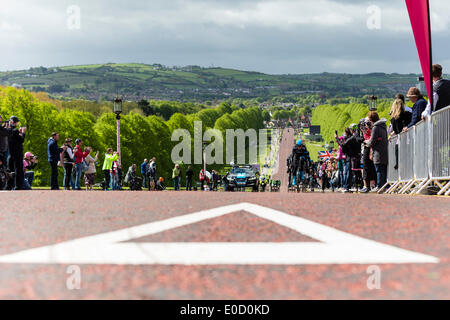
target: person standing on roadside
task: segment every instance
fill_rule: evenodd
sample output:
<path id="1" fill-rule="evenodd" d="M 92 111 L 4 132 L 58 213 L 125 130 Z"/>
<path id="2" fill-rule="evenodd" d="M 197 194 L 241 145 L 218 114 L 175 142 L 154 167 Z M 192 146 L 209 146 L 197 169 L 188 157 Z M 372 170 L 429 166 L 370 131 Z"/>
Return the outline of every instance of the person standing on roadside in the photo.
<path id="1" fill-rule="evenodd" d="M 186 191 L 192 191 L 193 179 L 194 172 L 193 171 L 192 167 L 189 165 L 186 171 Z"/>
<path id="2" fill-rule="evenodd" d="M 58 179 L 58 162 L 60 161 L 60 157 L 61 153 L 65 151 L 67 147 L 59 148 L 57 143 L 59 139 L 59 135 L 57 132 L 53 132 L 51 137 L 48 140 L 48 148 L 47 146 L 48 159 L 51 169 L 51 190 L 59 190 Z"/>
<path id="3" fill-rule="evenodd" d="M 93 186 L 95 182 L 95 178 L 96 168 L 95 164 L 98 159 L 98 151 L 95 156 L 94 158 L 91 154 L 92 152 L 92 147 L 86 147 L 84 153 L 86 165 L 88 166 L 88 168 L 84 175 L 84 179 L 87 192 L 89 190 L 93 190 Z"/>
<path id="4" fill-rule="evenodd" d="M 75 147 L 77 151 L 74 153 L 75 161 L 75 189 L 77 190 L 81 190 L 81 183 L 82 171 L 84 158 L 83 147 L 82 149 L 83 141 L 80 139 L 76 139 L 75 143 L 77 143 Z"/>
<path id="5" fill-rule="evenodd" d="M 105 191 L 109 189 L 110 188 L 111 180 L 111 175 L 110 171 L 112 167 L 113 161 L 117 160 L 118 158 L 118 154 L 113 154 L 113 149 L 108 147 L 105 157 L 102 169 L 104 174 L 105 180 L 105 184 L 104 189 Z"/>
<path id="6" fill-rule="evenodd" d="M 147 168 L 147 173 L 149 180 L 149 191 L 151 191 L 155 190 L 156 185 L 157 181 L 157 176 L 156 159 L 157 158 L 153 157 Z"/>
<path id="7" fill-rule="evenodd" d="M 7 122 L 3 124 L 3 120 L 1 114 L 0 116 L 0 162 L 2 163 L 0 166 L 0 170 L 2 166 L 6 167 L 7 163 L 8 147 L 8 139 L 10 134 L 9 127 L 10 129 L 9 122 Z"/>
<path id="8" fill-rule="evenodd" d="M 176 164 L 173 170 L 172 175 L 173 180 L 174 184 L 174 190 L 176 191 L 180 190 L 180 185 L 181 171 L 179 165 L 180 164 Z"/>
<path id="9" fill-rule="evenodd" d="M 8 129 L 10 133 L 8 140 L 9 154 L 8 165 L 10 172 L 15 172 L 15 178 L 14 185 L 13 189 L 18 190 L 23 190 L 24 182 L 23 154 L 23 145 L 25 138 L 26 127 L 17 128 L 20 121 L 15 115 L 10 118 L 9 124 L 10 128 Z"/>
<path id="10" fill-rule="evenodd" d="M 373 127 L 372 132 L 370 139 L 365 141 L 364 143 L 366 147 L 372 148 L 373 158 L 373 163 L 374 163 L 377 176 L 377 184 L 376 188 L 371 191 L 373 192 L 377 192 L 385 185 L 387 178 L 388 152 L 388 141 L 387 134 L 386 119 L 379 119 L 379 114 L 375 111 L 371 111 L 368 115 L 368 120 L 372 123 Z"/>
<path id="11" fill-rule="evenodd" d="M 147 181 L 148 181 L 147 177 L 147 173 L 148 159 L 144 159 L 144 161 L 141 165 L 141 173 L 143 180 L 142 188 L 147 188 Z"/>
<path id="12" fill-rule="evenodd" d="M 72 139 L 70 138 L 66 138 L 65 143 L 65 149 L 63 153 L 64 178 L 64 185 L 63 183 L 64 190 L 70 190 L 71 186 L 73 187 L 71 182 L 72 176 L 73 164 L 74 166 L 73 160 L 74 158 L 72 146 Z"/>

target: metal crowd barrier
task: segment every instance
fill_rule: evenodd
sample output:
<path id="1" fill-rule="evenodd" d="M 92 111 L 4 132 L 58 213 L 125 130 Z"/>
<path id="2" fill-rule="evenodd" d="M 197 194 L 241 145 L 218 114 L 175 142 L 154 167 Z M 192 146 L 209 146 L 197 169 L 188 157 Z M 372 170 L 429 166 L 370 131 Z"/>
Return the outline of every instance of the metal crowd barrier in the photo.
<path id="1" fill-rule="evenodd" d="M 438 195 L 450 195 L 450 106 L 434 113 L 425 121 L 421 121 L 407 131 L 393 137 L 389 142 L 388 147 L 389 157 L 387 182 L 380 192 L 382 192 L 387 188 L 387 193 L 416 194 L 420 193 L 432 183 L 439 189 Z M 396 162 L 395 149 L 397 144 L 398 146 L 398 171 L 394 167 Z"/>

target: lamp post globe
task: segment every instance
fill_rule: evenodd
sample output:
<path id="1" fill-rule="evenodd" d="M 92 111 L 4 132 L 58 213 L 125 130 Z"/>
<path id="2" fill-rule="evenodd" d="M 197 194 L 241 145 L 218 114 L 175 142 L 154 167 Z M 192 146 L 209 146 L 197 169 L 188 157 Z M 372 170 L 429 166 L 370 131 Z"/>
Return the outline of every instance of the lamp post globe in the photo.
<path id="1" fill-rule="evenodd" d="M 120 115 L 122 112 L 122 107 L 123 101 L 121 97 L 116 97 L 114 100 L 114 105 L 113 110 L 114 112 L 118 117 L 120 120 Z"/>
<path id="2" fill-rule="evenodd" d="M 377 109 L 377 103 L 378 97 L 374 95 L 373 95 L 369 97 L 369 110 L 372 111 L 376 111 Z"/>
<path id="3" fill-rule="evenodd" d="M 113 112 L 116 114 L 117 126 L 117 131 L 116 129 L 117 137 L 117 151 L 119 154 L 119 165 L 121 168 L 122 161 L 121 163 L 121 158 L 120 131 L 120 115 L 122 112 L 122 107 L 123 101 L 121 97 L 117 96 L 114 100 Z"/>

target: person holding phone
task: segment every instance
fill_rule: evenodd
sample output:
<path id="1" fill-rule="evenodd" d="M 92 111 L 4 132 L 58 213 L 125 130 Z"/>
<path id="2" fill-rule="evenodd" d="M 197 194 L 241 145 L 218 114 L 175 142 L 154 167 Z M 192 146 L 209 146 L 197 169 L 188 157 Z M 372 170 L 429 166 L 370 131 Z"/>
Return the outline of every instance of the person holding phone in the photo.
<path id="1" fill-rule="evenodd" d="M 0 166 L 0 170 L 5 167 L 6 167 L 7 162 L 8 146 L 8 138 L 10 134 L 9 127 L 9 121 L 3 123 L 3 120 L 1 114 L 0 116 L 0 162 L 1 162 Z"/>
<path id="2" fill-rule="evenodd" d="M 92 155 L 92 148 L 90 147 L 86 147 L 84 151 L 84 160 L 88 166 L 88 168 L 84 175 L 84 180 L 87 192 L 89 190 L 93 190 L 93 186 L 95 182 L 96 167 L 95 164 L 98 159 L 98 151 L 95 156 L 94 158 Z"/>

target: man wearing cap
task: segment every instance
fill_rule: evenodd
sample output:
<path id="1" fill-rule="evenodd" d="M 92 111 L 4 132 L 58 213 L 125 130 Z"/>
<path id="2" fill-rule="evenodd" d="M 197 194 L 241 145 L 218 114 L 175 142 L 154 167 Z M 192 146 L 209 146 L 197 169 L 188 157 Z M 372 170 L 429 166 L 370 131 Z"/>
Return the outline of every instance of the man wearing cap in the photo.
<path id="1" fill-rule="evenodd" d="M 14 187 L 15 190 L 23 190 L 24 180 L 23 157 L 23 145 L 25 137 L 25 133 L 26 129 L 21 127 L 18 130 L 17 126 L 20 120 L 16 116 L 12 116 L 9 122 L 10 128 L 8 129 L 10 134 L 8 140 L 9 150 L 10 156 L 9 154 L 8 165 L 10 172 L 15 172 L 15 176 Z M 9 189 L 13 189 L 13 185 L 9 185 Z"/>
<path id="2" fill-rule="evenodd" d="M 412 117 L 411 121 L 407 127 L 409 128 L 420 122 L 422 117 L 422 113 L 426 110 L 427 102 L 423 97 L 419 89 L 415 87 L 413 87 L 409 89 L 407 96 L 414 104 L 414 105 L 412 109 L 413 110 Z"/>

